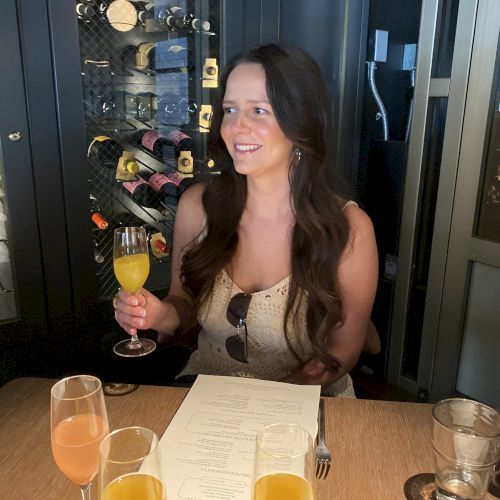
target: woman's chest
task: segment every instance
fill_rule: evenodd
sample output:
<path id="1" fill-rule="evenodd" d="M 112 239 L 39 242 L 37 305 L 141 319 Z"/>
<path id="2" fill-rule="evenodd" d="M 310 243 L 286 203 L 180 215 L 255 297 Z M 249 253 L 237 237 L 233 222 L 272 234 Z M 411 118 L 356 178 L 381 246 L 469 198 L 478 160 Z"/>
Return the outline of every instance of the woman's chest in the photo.
<path id="1" fill-rule="evenodd" d="M 291 270 L 290 252 L 290 228 L 277 225 L 264 225 L 246 228 L 239 231 L 238 247 L 228 269 L 232 279 L 243 291 L 250 293 L 268 289 L 290 274 Z"/>

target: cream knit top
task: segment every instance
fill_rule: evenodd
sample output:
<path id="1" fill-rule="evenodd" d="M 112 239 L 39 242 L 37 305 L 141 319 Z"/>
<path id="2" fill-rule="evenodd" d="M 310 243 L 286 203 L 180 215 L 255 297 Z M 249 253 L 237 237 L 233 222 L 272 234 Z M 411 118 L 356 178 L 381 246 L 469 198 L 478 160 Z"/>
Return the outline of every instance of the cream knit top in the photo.
<path id="1" fill-rule="evenodd" d="M 198 348 L 191 355 L 186 366 L 178 376 L 198 374 L 237 376 L 271 380 L 281 380 L 299 368 L 301 364 L 290 350 L 285 339 L 283 324 L 289 288 L 290 274 L 270 288 L 252 294 L 246 320 L 248 335 L 248 362 L 244 363 L 234 359 L 227 353 L 225 342 L 228 337 L 236 334 L 236 328 L 229 323 L 226 317 L 226 313 L 229 301 L 235 295 L 243 292 L 223 269 L 216 278 L 210 300 L 200 311 L 198 318 L 201 328 L 198 337 Z M 313 354 L 313 349 L 306 332 L 306 322 L 307 300 L 301 300 L 295 312 L 298 317 L 298 324 L 303 326 L 298 333 L 295 329 L 291 318 L 287 326 L 290 343 L 302 359 L 309 359 Z M 355 397 L 351 379 L 348 374 L 344 376 L 325 390 L 322 394 L 348 397 Z"/>

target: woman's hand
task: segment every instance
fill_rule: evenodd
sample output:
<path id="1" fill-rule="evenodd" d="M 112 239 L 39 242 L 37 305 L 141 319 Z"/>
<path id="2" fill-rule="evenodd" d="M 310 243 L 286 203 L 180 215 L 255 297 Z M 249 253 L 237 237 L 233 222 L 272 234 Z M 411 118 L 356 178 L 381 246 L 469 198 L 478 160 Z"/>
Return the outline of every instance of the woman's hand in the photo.
<path id="1" fill-rule="evenodd" d="M 129 294 L 121 289 L 117 295 L 113 299 L 113 306 L 115 310 L 115 318 L 118 323 L 125 331 L 131 335 L 136 335 L 138 329 L 146 330 L 154 327 L 160 317 L 163 307 L 162 301 L 145 289 L 141 289 L 141 291 L 134 295 Z"/>
<path id="2" fill-rule="evenodd" d="M 333 383 L 337 379 L 339 378 L 339 375 L 335 375 L 329 371 L 324 363 L 320 360 L 316 358 L 312 358 L 297 370 L 282 380 L 284 382 L 305 385 L 318 385 L 327 386 Z"/>

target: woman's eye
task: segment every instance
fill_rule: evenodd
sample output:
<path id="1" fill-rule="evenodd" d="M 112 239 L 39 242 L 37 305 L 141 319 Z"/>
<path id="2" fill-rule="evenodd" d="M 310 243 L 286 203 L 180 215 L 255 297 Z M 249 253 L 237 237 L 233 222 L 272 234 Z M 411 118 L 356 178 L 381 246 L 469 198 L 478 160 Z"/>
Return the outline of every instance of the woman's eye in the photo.
<path id="1" fill-rule="evenodd" d="M 261 108 L 255 108 L 254 112 L 256 113 L 254 114 L 261 115 L 267 113 L 267 111 L 265 109 Z"/>
<path id="2" fill-rule="evenodd" d="M 223 110 L 224 114 L 230 114 L 234 112 L 234 108 L 229 106 L 225 106 L 227 107 L 223 107 Z"/>

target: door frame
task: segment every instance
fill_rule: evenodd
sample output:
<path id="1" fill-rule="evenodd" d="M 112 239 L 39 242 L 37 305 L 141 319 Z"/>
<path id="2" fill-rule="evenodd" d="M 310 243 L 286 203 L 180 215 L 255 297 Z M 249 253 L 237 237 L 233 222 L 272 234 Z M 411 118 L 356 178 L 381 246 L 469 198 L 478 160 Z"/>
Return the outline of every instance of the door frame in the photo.
<path id="1" fill-rule="evenodd" d="M 427 297 L 423 335 L 426 350 L 421 349 L 418 383 L 428 385 L 431 401 L 447 397 L 455 392 L 459 366 L 472 263 L 478 262 L 500 268 L 500 244 L 473 237 L 477 213 L 476 204 L 482 171 L 486 135 L 489 116 L 490 100 L 497 56 L 500 21 L 500 3 L 494 0 L 479 0 L 472 39 L 472 51 L 461 142 L 457 150 L 459 154 L 455 188 L 452 195 L 449 241 L 445 247 L 435 230 L 431 260 L 431 278 L 434 270 L 443 279 L 429 282 L 431 292 Z M 432 345 L 434 346 L 434 356 L 426 356 Z M 434 300 L 441 292 L 441 301 Z M 439 302 L 439 311 L 434 310 Z M 442 204 L 446 201 L 437 197 Z M 446 249 L 446 259 L 442 257 Z"/>
<path id="2" fill-rule="evenodd" d="M 455 194 L 460 149 L 476 17 L 479 0 L 461 0 L 459 5 L 451 71 L 449 78 L 433 78 L 433 59 L 437 49 L 435 45 L 439 20 L 443 6 L 443 0 L 422 0 L 415 92 L 414 97 L 414 114 L 410 133 L 400 232 L 398 263 L 389 348 L 388 369 L 388 379 L 391 383 L 423 398 L 433 397 L 431 388 L 436 362 L 436 349 L 443 293 L 446 262 L 450 239 L 453 202 Z M 428 112 L 430 100 L 436 98 L 444 98 L 448 100 L 432 241 L 418 368 L 417 380 L 410 379 L 402 373 L 405 338 L 416 248 L 415 240 L 420 204 L 420 194 L 423 188 L 426 136 L 429 118 Z"/>

